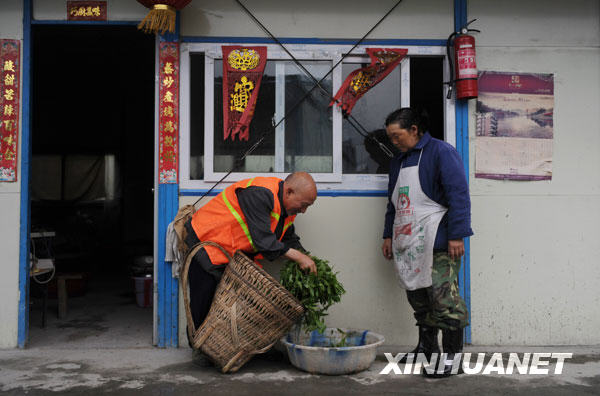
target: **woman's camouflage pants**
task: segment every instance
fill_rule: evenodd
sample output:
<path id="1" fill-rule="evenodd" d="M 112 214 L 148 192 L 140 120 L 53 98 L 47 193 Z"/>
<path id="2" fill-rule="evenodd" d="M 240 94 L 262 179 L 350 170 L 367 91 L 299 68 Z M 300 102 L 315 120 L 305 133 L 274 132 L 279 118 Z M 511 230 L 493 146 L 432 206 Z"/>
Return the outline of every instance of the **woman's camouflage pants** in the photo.
<path id="1" fill-rule="evenodd" d="M 444 252 L 434 253 L 432 275 L 432 286 L 411 291 L 407 290 L 408 301 L 414 310 L 414 315 L 417 321 L 417 325 L 422 325 L 450 330 L 457 330 L 465 327 L 469 324 L 467 307 L 459 292 L 458 285 L 458 272 L 460 268 L 460 259 L 452 260 L 448 254 Z"/>

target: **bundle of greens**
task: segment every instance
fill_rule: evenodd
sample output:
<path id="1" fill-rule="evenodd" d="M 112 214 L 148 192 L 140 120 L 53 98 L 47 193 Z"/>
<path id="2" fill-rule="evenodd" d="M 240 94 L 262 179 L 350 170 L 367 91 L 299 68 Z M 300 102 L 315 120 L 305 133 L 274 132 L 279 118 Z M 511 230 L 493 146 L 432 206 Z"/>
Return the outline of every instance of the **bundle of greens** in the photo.
<path id="1" fill-rule="evenodd" d="M 318 330 L 322 334 L 326 328 L 323 317 L 327 315 L 326 312 L 331 305 L 340 301 L 341 295 L 345 293 L 343 285 L 337 280 L 336 273 L 333 272 L 328 261 L 311 256 L 317 267 L 317 275 L 304 273 L 298 266 L 296 262 L 289 260 L 285 263 L 280 272 L 280 283 L 301 302 L 305 309 L 305 313 L 303 318 L 302 323 L 306 331 Z"/>

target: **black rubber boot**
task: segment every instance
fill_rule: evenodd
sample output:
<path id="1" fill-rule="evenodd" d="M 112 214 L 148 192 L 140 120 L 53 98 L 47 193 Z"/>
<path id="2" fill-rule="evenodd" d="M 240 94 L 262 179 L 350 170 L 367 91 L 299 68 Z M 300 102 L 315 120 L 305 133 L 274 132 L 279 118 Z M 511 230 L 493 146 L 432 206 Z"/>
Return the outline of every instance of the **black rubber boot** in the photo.
<path id="1" fill-rule="evenodd" d="M 436 361 L 435 372 L 429 373 L 426 369 L 423 372 L 425 376 L 431 378 L 442 378 L 457 374 L 462 374 L 462 364 L 463 338 L 463 329 L 461 328 L 457 330 L 442 330 L 442 342 L 444 354 L 440 355 Z M 452 372 L 454 365 L 458 365 L 458 370 L 454 373 Z M 440 363 L 440 359 L 444 359 L 444 363 Z M 459 360 L 456 363 L 455 360 Z"/>
<path id="2" fill-rule="evenodd" d="M 428 362 L 431 358 L 432 353 L 440 353 L 440 350 L 438 342 L 438 328 L 421 325 L 419 327 L 419 338 L 418 343 L 415 349 L 410 353 L 414 354 L 414 361 L 418 353 L 422 353 L 426 355 Z M 406 363 L 409 354 L 407 354 L 399 360 L 399 363 Z"/>

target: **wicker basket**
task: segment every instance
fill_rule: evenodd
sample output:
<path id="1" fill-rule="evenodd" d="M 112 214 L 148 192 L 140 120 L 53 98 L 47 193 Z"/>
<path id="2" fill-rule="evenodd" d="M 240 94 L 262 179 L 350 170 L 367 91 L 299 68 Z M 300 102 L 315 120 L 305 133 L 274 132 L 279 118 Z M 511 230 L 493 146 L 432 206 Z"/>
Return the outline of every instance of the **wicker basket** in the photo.
<path id="1" fill-rule="evenodd" d="M 266 352 L 279 340 L 304 313 L 304 309 L 299 301 L 295 298 L 272 277 L 240 251 L 235 252 L 233 259 L 219 244 L 211 242 L 202 242 L 193 247 L 187 255 L 181 276 L 188 327 L 188 332 L 194 349 L 199 349 L 210 358 L 224 373 L 235 372 L 245 364 L 253 355 Z M 190 309 L 188 291 L 188 269 L 195 252 L 207 245 L 216 246 L 230 259 L 217 288 L 209 313 L 200 327 L 195 329 Z"/>

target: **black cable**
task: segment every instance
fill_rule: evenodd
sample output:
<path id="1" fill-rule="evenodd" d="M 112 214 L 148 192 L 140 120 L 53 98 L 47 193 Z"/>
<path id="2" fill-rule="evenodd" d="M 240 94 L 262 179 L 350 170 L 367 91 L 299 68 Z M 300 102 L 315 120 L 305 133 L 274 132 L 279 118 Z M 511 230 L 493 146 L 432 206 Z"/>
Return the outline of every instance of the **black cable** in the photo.
<path id="1" fill-rule="evenodd" d="M 453 89 L 452 86 L 453 85 L 455 81 L 454 74 L 454 61 L 451 57 L 450 49 L 453 37 L 458 33 L 455 32 L 451 33 L 447 39 L 446 46 L 447 58 L 449 69 L 450 80 L 446 83 L 443 84 L 448 84 L 449 86 L 446 98 L 449 99 L 451 98 Z"/>
<path id="2" fill-rule="evenodd" d="M 363 42 L 366 38 L 403 0 L 398 0 L 396 4 L 358 41 L 353 46 L 347 53 L 343 55 L 339 61 L 309 90 L 299 100 L 290 110 L 285 113 L 281 120 L 274 124 L 265 132 L 259 138 L 239 159 L 235 161 L 234 166 L 218 181 L 194 203 L 194 206 L 214 189 L 218 185 L 222 182 L 240 165 L 242 161 L 260 145 L 264 139 L 282 123 L 311 93 L 314 89 L 318 87 L 322 88 L 320 84 L 324 81 L 343 60 L 359 45 Z M 268 31 L 250 12 L 239 0 L 235 1 L 260 24 L 264 29 Z M 276 41 L 279 45 L 283 46 L 274 36 L 269 33 Z M 377 141 L 381 148 L 381 143 Z"/>
<path id="3" fill-rule="evenodd" d="M 257 24 L 291 57 L 294 62 L 307 76 L 311 78 L 316 87 L 318 87 L 329 99 L 337 104 L 341 102 L 319 83 L 323 80 L 318 81 L 290 51 L 255 17 L 255 15 L 242 4 L 240 0 L 235 0 Z M 363 135 L 358 128 L 360 128 L 366 131 L 366 129 L 355 117 L 350 114 L 345 114 L 344 116 L 352 127 L 362 136 L 374 141 L 388 157 L 393 158 L 393 155 L 390 150 L 372 135 Z M 385 18 L 402 0 L 399 0 L 396 4 L 384 17 Z M 349 55 L 356 46 L 348 52 Z M 377 26 L 376 25 L 371 31 Z M 351 120 L 355 122 L 350 122 Z"/>
<path id="4" fill-rule="evenodd" d="M 347 122 L 363 137 L 371 140 L 375 142 L 378 146 L 389 158 L 393 158 L 394 156 L 390 149 L 373 136 L 369 134 L 369 132 L 358 122 L 356 126 L 353 122 L 356 122 L 356 120 L 352 118 L 346 118 Z M 360 130 L 359 127 L 362 128 L 363 131 Z"/>

